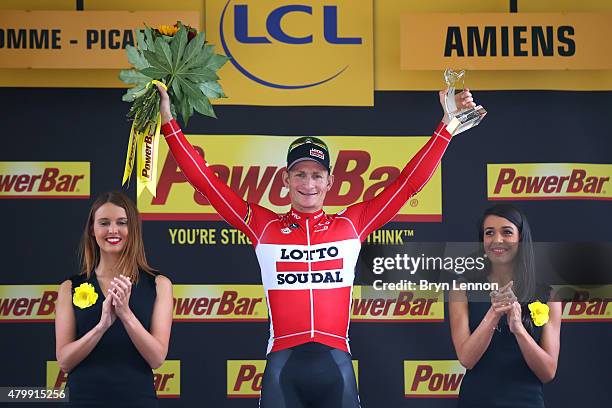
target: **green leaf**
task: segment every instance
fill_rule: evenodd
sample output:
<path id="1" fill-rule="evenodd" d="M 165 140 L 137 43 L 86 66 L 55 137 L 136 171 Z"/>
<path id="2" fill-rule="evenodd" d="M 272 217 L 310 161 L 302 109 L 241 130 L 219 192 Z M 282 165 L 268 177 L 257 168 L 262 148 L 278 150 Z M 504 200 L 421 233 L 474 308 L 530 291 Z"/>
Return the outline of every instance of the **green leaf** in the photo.
<path id="1" fill-rule="evenodd" d="M 184 93 L 183 98 L 189 97 L 195 99 L 203 97 L 204 95 L 198 86 L 189 80 L 178 77 L 176 79 L 180 80 L 181 89 Z"/>
<path id="2" fill-rule="evenodd" d="M 163 56 L 153 52 L 149 51 L 143 51 L 143 53 L 150 65 L 160 70 L 164 70 L 170 76 L 172 73 L 171 67 L 167 64 Z"/>
<path id="3" fill-rule="evenodd" d="M 126 102 L 133 102 L 138 98 L 142 96 L 146 93 L 146 84 L 144 83 L 129 89 L 128 90 L 122 97 L 122 100 Z"/>
<path id="4" fill-rule="evenodd" d="M 164 70 L 157 67 L 153 67 L 144 68 L 141 72 L 145 75 L 151 78 L 156 79 L 161 79 L 167 76 L 168 72 Z"/>
<path id="5" fill-rule="evenodd" d="M 187 126 L 189 118 L 192 116 L 193 112 L 193 107 L 189 102 L 188 98 L 183 98 L 181 101 L 179 108 L 181 115 L 183 118 L 184 125 Z"/>
<path id="6" fill-rule="evenodd" d="M 147 43 L 146 45 L 144 30 L 138 29 L 136 31 L 137 46 L 139 50 L 148 50 Z"/>
<path id="7" fill-rule="evenodd" d="M 210 102 L 206 97 L 195 99 L 190 98 L 190 102 L 195 110 L 203 115 L 211 117 L 216 118 L 213 108 Z"/>
<path id="8" fill-rule="evenodd" d="M 151 79 L 151 78 L 135 70 L 131 69 L 132 70 L 122 70 L 119 75 L 120 80 L 126 83 L 140 84 L 141 83 L 148 83 Z"/>
<path id="9" fill-rule="evenodd" d="M 156 49 L 152 30 L 150 27 L 146 27 L 145 30 L 145 43 L 147 47 L 147 50 L 151 52 L 156 52 Z"/>
<path id="10" fill-rule="evenodd" d="M 187 72 L 186 71 L 200 67 L 205 67 L 208 60 L 210 58 L 214 55 L 214 47 L 209 45 L 205 45 L 199 54 L 191 59 L 184 67 L 183 71 Z"/>
<path id="11" fill-rule="evenodd" d="M 126 48 L 128 60 L 136 69 L 140 70 L 149 66 L 150 66 L 145 57 L 142 55 L 138 49 L 132 46 L 128 45 Z"/>
<path id="12" fill-rule="evenodd" d="M 155 40 L 156 44 L 156 48 L 158 51 L 157 55 L 158 55 L 160 61 L 164 63 L 164 68 L 168 69 L 171 74 L 173 71 L 172 55 L 169 44 L 161 38 L 158 38 Z"/>
<path id="13" fill-rule="evenodd" d="M 195 83 L 210 81 L 215 81 L 219 79 L 215 72 L 207 68 L 201 67 L 201 68 L 189 71 L 183 74 L 180 74 L 181 77 L 189 80 Z"/>
<path id="14" fill-rule="evenodd" d="M 174 72 L 178 68 L 181 63 L 182 58 L 187 44 L 187 32 L 185 27 L 179 22 L 179 30 L 174 37 L 172 42 L 170 46 L 172 53 L 172 59 L 174 63 L 173 68 Z"/>
<path id="15" fill-rule="evenodd" d="M 180 76 L 175 77 L 175 81 L 179 81 L 181 89 L 185 92 L 185 96 L 190 97 L 196 99 L 203 97 L 203 93 L 197 85 L 189 80 L 184 78 Z M 185 99 L 187 98 L 182 98 Z"/>
<path id="16" fill-rule="evenodd" d="M 204 44 L 204 33 L 200 31 L 187 45 L 184 53 L 182 62 L 178 65 L 179 69 L 184 66 L 188 64 L 190 60 L 198 55 L 201 51 Z"/>
<path id="17" fill-rule="evenodd" d="M 226 96 L 223 91 L 221 85 L 215 81 L 209 81 L 198 84 L 201 90 L 209 99 L 225 98 Z"/>
<path id="18" fill-rule="evenodd" d="M 210 69 L 214 71 L 216 71 L 220 69 L 229 59 L 229 58 L 223 55 L 217 54 L 215 54 L 211 56 L 211 57 L 207 62 L 205 66 Z"/>
<path id="19" fill-rule="evenodd" d="M 171 86 L 174 95 L 177 100 L 181 100 L 183 97 L 183 92 L 180 86 L 180 82 L 177 80 L 173 80 Z"/>

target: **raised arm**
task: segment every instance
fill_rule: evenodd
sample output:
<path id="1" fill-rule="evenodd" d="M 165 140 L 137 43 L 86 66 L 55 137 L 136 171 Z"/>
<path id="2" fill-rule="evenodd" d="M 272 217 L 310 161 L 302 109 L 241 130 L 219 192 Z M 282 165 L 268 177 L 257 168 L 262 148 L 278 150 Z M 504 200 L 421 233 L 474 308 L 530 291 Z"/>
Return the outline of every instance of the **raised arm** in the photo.
<path id="1" fill-rule="evenodd" d="M 274 213 L 263 208 L 246 202 L 228 186 L 218 178 L 214 172 L 209 168 L 204 158 L 199 155 L 194 148 L 187 140 L 178 124 L 171 114 L 168 93 L 158 85 L 160 96 L 160 111 L 162 118 L 162 130 L 171 152 L 186 178 L 198 192 L 205 196 L 218 213 L 230 224 L 243 232 L 251 239 L 252 243 L 256 244 L 259 238 L 257 222 L 268 222 L 267 218 L 274 217 Z M 258 217 L 253 216 L 253 212 L 257 212 Z"/>
<path id="2" fill-rule="evenodd" d="M 353 222 L 360 240 L 364 241 L 370 233 L 390 221 L 399 211 L 411 196 L 419 192 L 429 180 L 438 166 L 447 147 L 452 137 L 446 128 L 446 124 L 442 120 L 430 139 L 407 164 L 394 182 L 388 186 L 377 196 L 370 200 L 348 207 L 344 215 Z M 476 106 L 468 89 L 456 96 L 457 106 L 462 109 Z M 444 96 L 447 91 L 440 91 L 439 96 L 444 110 Z"/>

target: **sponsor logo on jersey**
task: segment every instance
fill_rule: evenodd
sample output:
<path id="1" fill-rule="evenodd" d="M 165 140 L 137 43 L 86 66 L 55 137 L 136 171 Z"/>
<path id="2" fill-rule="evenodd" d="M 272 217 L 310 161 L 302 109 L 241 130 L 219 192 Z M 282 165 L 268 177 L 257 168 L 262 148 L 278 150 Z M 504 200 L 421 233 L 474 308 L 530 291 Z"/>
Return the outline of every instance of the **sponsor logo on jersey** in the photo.
<path id="1" fill-rule="evenodd" d="M 278 260 L 276 262 L 276 283 L 279 289 L 286 285 L 315 283 L 319 284 L 334 283 L 340 283 L 344 282 L 344 259 L 339 255 L 340 251 L 337 245 L 320 245 L 307 247 L 301 246 L 285 247 L 281 248 Z"/>

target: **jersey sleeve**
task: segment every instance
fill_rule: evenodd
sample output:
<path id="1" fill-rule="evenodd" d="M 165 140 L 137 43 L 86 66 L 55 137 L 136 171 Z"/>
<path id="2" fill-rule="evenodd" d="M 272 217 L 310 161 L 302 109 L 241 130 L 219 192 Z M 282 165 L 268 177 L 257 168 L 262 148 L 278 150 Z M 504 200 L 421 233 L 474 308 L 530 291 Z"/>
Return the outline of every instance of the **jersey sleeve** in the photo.
<path id="1" fill-rule="evenodd" d="M 429 180 L 437 168 L 452 137 L 446 129 L 446 125 L 441 122 L 430 139 L 407 164 L 394 182 L 388 186 L 378 195 L 373 199 L 349 206 L 341 215 L 351 220 L 362 243 L 369 234 L 391 220 L 409 199 L 413 195 L 419 192 Z"/>
<path id="2" fill-rule="evenodd" d="M 224 220 L 247 235 L 253 244 L 257 246 L 260 236 L 260 224 L 268 221 L 277 216 L 273 212 L 255 204 L 246 202 L 218 177 L 208 166 L 204 158 L 199 155 L 195 149 L 187 140 L 177 122 L 173 119 L 169 122 L 163 124 L 161 128 L 171 152 L 184 175 L 193 187 L 201 194 L 205 196 L 213 207 Z"/>

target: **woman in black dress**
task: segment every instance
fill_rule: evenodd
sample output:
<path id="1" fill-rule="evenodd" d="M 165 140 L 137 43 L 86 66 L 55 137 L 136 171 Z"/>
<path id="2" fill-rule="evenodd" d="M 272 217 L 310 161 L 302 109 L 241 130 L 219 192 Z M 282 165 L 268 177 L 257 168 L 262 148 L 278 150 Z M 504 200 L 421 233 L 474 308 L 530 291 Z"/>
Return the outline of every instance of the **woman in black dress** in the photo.
<path id="1" fill-rule="evenodd" d="M 139 214 L 133 202 L 121 192 L 108 192 L 98 197 L 92 205 L 81 241 L 82 272 L 63 282 L 59 290 L 56 311 L 56 354 L 60 369 L 69 374 L 67 384 L 71 406 L 86 407 L 126 406 L 133 407 L 157 407 L 158 403 L 153 384 L 152 368 L 159 368 L 166 358 L 172 322 L 172 286 L 169 279 L 156 273 L 146 262 Z"/>
<path id="2" fill-rule="evenodd" d="M 479 234 L 487 261 L 483 271 L 465 277 L 465 281 L 498 283 L 500 290 L 484 296 L 474 291 L 451 291 L 449 309 L 452 339 L 459 361 L 467 370 L 461 385 L 458 407 L 544 408 L 543 388 L 541 384 L 551 381 L 556 373 L 560 342 L 561 303 L 549 301 L 549 289 L 536 284 L 531 233 L 526 217 L 519 209 L 508 204 L 500 204 L 486 210 L 480 225 Z M 532 317 L 529 305 L 538 300 L 549 307 L 549 318 L 545 325 L 539 315 Z M 539 305 L 540 309 L 546 309 L 545 305 Z"/>

